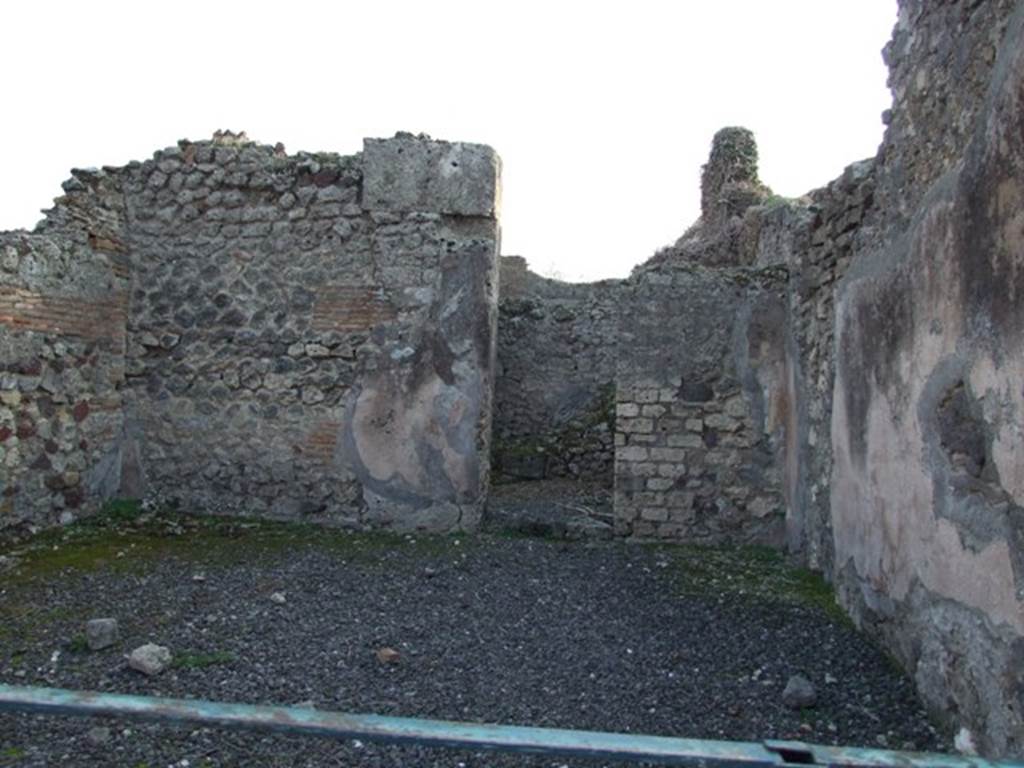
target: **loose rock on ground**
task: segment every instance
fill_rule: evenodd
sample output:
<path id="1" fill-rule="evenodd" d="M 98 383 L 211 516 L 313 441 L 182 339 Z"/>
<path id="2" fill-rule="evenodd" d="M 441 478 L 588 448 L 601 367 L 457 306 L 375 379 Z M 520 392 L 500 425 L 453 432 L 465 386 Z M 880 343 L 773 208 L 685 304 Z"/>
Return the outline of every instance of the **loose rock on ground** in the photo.
<path id="1" fill-rule="evenodd" d="M 131 668 L 149 676 L 155 676 L 164 671 L 170 664 L 172 660 L 172 654 L 168 648 L 150 643 L 148 643 L 133 650 L 128 659 L 128 663 Z"/>
<path id="2" fill-rule="evenodd" d="M 116 620 L 112 618 L 89 619 L 85 626 L 85 636 L 89 649 L 95 651 L 102 650 L 116 644 L 119 638 L 118 625 Z"/>

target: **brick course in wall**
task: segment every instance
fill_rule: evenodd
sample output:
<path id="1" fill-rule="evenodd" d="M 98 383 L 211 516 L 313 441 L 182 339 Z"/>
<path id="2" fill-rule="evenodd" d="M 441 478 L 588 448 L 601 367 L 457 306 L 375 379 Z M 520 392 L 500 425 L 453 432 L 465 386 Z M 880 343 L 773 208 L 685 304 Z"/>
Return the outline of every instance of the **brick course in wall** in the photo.
<path id="1" fill-rule="evenodd" d="M 486 487 L 496 316 L 499 159 L 486 147 L 401 135 L 389 140 L 367 140 L 368 153 L 349 157 L 327 154 L 291 156 L 227 132 L 208 142 L 184 142 L 124 168 L 74 171 L 63 196 L 34 233 L 1 234 L 0 339 L 2 346 L 0 524 L 53 524 L 67 508 L 93 508 L 110 495 L 151 496 L 191 509 L 312 519 L 347 525 L 446 529 L 476 526 Z"/>
<path id="2" fill-rule="evenodd" d="M 71 336 L 94 340 L 105 339 L 118 343 L 124 341 L 128 304 L 127 292 L 123 291 L 104 300 L 89 300 L 78 297 L 46 295 L 8 286 L 0 286 L 0 323 L 13 330 L 31 331 L 60 336 Z"/>
<path id="3" fill-rule="evenodd" d="M 16 232 L 0 234 L 0 533 L 68 522 L 118 492 L 119 445 L 123 434 L 122 394 L 128 285 L 108 245 L 121 238 L 122 202 L 120 187 L 103 172 L 81 172 L 64 186 L 67 194 L 58 200 L 48 219 L 65 221 L 64 228 L 41 227 L 37 233 Z"/>

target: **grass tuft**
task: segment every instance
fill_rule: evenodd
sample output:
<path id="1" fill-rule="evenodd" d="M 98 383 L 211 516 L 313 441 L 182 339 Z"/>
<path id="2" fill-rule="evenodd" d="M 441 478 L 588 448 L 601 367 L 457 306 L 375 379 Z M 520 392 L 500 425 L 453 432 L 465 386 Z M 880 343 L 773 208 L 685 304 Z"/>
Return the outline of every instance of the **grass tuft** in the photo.
<path id="1" fill-rule="evenodd" d="M 184 652 L 174 656 L 171 666 L 178 669 L 201 669 L 218 665 L 230 664 L 238 660 L 234 654 L 224 651 L 215 651 L 213 652 Z"/>

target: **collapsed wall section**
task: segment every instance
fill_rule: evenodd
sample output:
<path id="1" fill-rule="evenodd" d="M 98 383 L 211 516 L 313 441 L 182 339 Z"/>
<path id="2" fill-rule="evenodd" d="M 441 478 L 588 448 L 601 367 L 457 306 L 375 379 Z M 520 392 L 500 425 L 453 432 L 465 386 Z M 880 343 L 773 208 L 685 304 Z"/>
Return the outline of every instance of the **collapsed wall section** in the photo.
<path id="1" fill-rule="evenodd" d="M 619 535 L 708 543 L 743 542 L 779 545 L 784 534 L 785 510 L 778 458 L 791 425 L 792 405 L 786 398 L 786 330 L 785 270 L 713 269 L 678 263 L 640 272 L 622 289 L 622 303 L 630 309 L 621 315 L 616 386 L 615 523 Z"/>
<path id="2" fill-rule="evenodd" d="M 118 179 L 102 171 L 78 171 L 64 185 L 65 193 L 35 232 L 0 233 L 0 531 L 47 526 L 72 520 L 97 499 L 109 498 L 119 492 L 122 427 L 122 397 L 128 286 L 122 194 Z"/>

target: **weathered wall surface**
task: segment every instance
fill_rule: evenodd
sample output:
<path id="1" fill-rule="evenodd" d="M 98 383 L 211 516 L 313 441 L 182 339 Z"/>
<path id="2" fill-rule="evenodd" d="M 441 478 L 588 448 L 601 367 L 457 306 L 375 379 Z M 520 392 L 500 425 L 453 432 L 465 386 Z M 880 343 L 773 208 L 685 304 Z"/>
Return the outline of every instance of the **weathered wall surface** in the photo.
<path id="1" fill-rule="evenodd" d="M 79 171 L 64 185 L 65 193 L 36 232 L 0 233 L 0 530 L 65 523 L 88 509 L 92 500 L 108 498 L 117 492 L 120 475 L 122 423 L 121 392 L 124 376 L 125 326 L 128 294 L 125 263 L 123 202 L 118 180 L 101 171 Z"/>
<path id="2" fill-rule="evenodd" d="M 182 144 L 134 168 L 126 185 L 134 279 L 128 362 L 132 397 L 128 409 L 129 429 L 137 444 L 139 488 L 204 508 L 281 517 L 309 516 L 334 522 L 443 529 L 475 526 L 485 491 L 496 312 L 497 159 L 488 148 L 402 137 L 367 142 L 362 156 L 287 156 L 260 145 Z"/>
<path id="3" fill-rule="evenodd" d="M 900 21 L 889 49 L 894 103 L 889 130 L 879 157 L 877 206 L 872 225 L 859 233 L 859 250 L 839 290 L 836 306 L 836 374 L 832 421 L 834 465 L 831 499 L 837 579 L 844 603 L 862 625 L 881 634 L 914 673 L 925 700 L 974 732 L 986 752 L 1024 755 L 1024 440 L 1024 314 L 1019 306 L 1024 287 L 1024 2 L 902 3 Z"/>
<path id="4" fill-rule="evenodd" d="M 707 542 L 750 541 L 783 544 L 831 577 L 854 620 L 883 639 L 914 674 L 925 701 L 971 731 L 989 754 L 1024 755 L 1024 311 L 1024 2 L 1020 0 L 901 0 L 899 22 L 886 52 L 894 101 L 878 157 L 851 166 L 833 183 L 794 202 L 778 199 L 758 180 L 754 137 L 738 127 L 718 133 L 702 181 L 702 220 L 626 281 L 574 286 L 538 278 L 518 259 L 505 260 L 497 347 L 498 160 L 488 148 L 407 136 L 367 143 L 361 156 L 288 155 L 231 137 L 173 148 L 128 168 L 76 173 L 54 211 L 35 232 L 0 234 L 0 525 L 52 523 L 113 494 L 155 494 L 207 509 L 365 525 L 446 529 L 475 526 L 487 483 L 491 412 L 495 411 L 495 466 L 510 477 L 608 477 L 613 437 L 616 528 L 620 535 Z"/>
<path id="5" fill-rule="evenodd" d="M 834 288 L 845 273 L 853 256 L 856 233 L 874 205 L 875 163 L 869 160 L 850 165 L 837 180 L 799 200 L 773 201 L 745 211 L 737 260 L 762 266 L 775 265 L 787 269 L 788 310 L 786 314 L 785 378 L 779 383 L 790 406 L 780 459 L 787 513 L 787 547 L 814 568 L 831 576 L 834 557 L 830 502 L 832 455 L 830 436 L 834 374 Z"/>
<path id="6" fill-rule="evenodd" d="M 37 233 L 5 235 L 0 319 L 4 329 L 4 463 L 3 493 L 17 513 L 45 523 L 64 507 L 104 495 L 156 496 L 193 508 L 361 525 L 441 529 L 475 527 L 486 492 L 497 312 L 499 161 L 489 148 L 402 135 L 390 140 L 367 140 L 361 156 L 293 155 L 227 134 L 212 142 L 184 143 L 128 167 L 75 176 L 67 197 Z"/>
<path id="7" fill-rule="evenodd" d="M 702 221 L 648 264 L 777 265 L 787 270 L 786 309 L 778 317 L 785 355 L 773 385 L 788 409 L 775 451 L 786 509 L 788 546 L 835 580 L 844 605 L 861 625 L 880 636 L 913 673 L 926 702 L 972 732 L 984 752 L 1024 755 L 1024 532 L 1022 438 L 1024 434 L 1024 316 L 1019 307 L 1024 269 L 1024 3 L 1012 0 L 935 3 L 905 0 L 887 56 L 894 99 L 885 139 L 875 159 L 855 164 L 831 185 L 792 202 L 770 198 L 756 180 L 756 151 L 735 128 L 717 134 L 705 176 Z M 620 420 L 618 441 L 642 441 L 616 468 L 622 490 L 644 485 L 636 469 L 671 477 L 672 467 L 654 465 L 649 444 L 696 442 L 672 409 L 660 408 L 680 383 L 662 373 L 633 390 L 620 391 L 620 405 L 637 423 Z M 673 532 L 670 512 L 646 510 L 651 525 Z M 669 293 L 687 304 L 700 300 L 683 286 Z M 642 334 L 655 339 L 660 327 L 637 320 Z M 687 453 L 657 455 L 687 465 Z M 641 519 L 644 507 L 631 501 L 633 519 Z M 667 296 L 658 316 L 672 317 Z M 668 418 L 667 438 L 654 434 Z M 717 215 L 709 215 L 708 202 L 721 204 Z M 679 349 L 664 337 L 662 349 Z"/>
<path id="8" fill-rule="evenodd" d="M 500 304 L 498 331 L 498 372 L 495 394 L 493 461 L 496 478 L 510 479 L 577 478 L 612 484 L 615 362 L 620 282 L 611 280 L 588 284 L 571 284 L 541 277 L 527 270 L 524 258 L 506 256 L 501 259 Z"/>
<path id="9" fill-rule="evenodd" d="M 709 543 L 734 542 L 781 543 L 785 517 L 778 457 L 783 447 L 791 407 L 780 384 L 787 376 L 785 360 L 785 270 L 713 269 L 683 265 L 664 265 L 637 273 L 623 290 L 623 303 L 631 309 L 622 315 L 618 353 L 616 405 L 615 522 L 619 535 L 676 539 Z"/>

